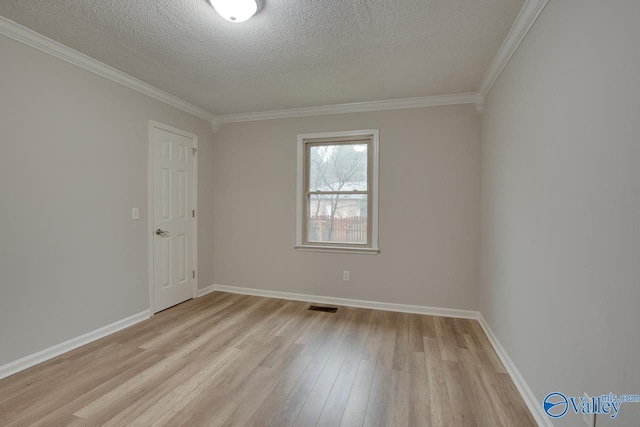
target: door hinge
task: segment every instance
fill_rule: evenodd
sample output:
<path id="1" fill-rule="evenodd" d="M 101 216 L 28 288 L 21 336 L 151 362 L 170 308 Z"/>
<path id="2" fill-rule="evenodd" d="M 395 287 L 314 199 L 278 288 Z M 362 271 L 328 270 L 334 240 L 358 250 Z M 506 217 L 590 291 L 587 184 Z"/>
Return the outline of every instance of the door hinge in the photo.
<path id="1" fill-rule="evenodd" d="M 192 217 L 195 218 L 195 210 L 192 210 Z"/>
<path id="2" fill-rule="evenodd" d="M 194 269 L 193 274 L 193 278 L 197 277 L 196 276 L 196 273 Z"/>
<path id="3" fill-rule="evenodd" d="M 194 147 L 192 148 L 193 156 L 196 156 L 198 150 L 196 150 L 198 149 Z"/>

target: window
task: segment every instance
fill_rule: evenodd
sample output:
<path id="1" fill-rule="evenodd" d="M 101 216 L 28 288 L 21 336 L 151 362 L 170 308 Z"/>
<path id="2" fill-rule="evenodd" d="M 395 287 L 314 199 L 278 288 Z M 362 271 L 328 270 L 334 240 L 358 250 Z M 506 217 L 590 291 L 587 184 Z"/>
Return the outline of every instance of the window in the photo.
<path id="1" fill-rule="evenodd" d="M 378 151 L 378 130 L 373 130 L 298 135 L 297 232 L 296 248 L 306 250 L 365 253 L 378 253 Z"/>

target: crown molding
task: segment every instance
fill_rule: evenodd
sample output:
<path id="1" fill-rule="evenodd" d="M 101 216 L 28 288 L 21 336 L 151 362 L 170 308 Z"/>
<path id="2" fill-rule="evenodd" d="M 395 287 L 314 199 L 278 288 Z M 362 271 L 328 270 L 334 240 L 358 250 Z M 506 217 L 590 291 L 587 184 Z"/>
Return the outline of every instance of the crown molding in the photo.
<path id="1" fill-rule="evenodd" d="M 179 98 L 96 60 L 29 29 L 4 17 L 0 16 L 0 34 L 39 50 L 105 78 L 167 104 L 190 114 L 208 121 L 215 121 L 215 115 L 201 108 L 191 104 Z"/>
<path id="2" fill-rule="evenodd" d="M 483 98 L 487 96 L 496 81 L 517 49 L 528 33 L 533 25 L 548 2 L 548 0 L 526 0 L 526 1 L 505 39 L 484 76 L 479 87 L 478 92 Z"/>
<path id="3" fill-rule="evenodd" d="M 478 112 L 478 113 L 483 114 L 484 112 L 484 96 L 479 93 L 475 93 L 475 99 L 474 103 L 475 107 Z"/>
<path id="4" fill-rule="evenodd" d="M 8 37 L 101 76 L 200 118 L 209 121 L 214 133 L 219 131 L 221 124 L 267 120 L 376 111 L 467 104 L 473 104 L 481 115 L 484 109 L 484 99 L 529 31 L 549 0 L 527 0 L 482 80 L 477 92 L 353 103 L 234 114 L 216 115 L 94 59 L 31 30 L 0 15 L 0 34 Z"/>
<path id="5" fill-rule="evenodd" d="M 211 123 L 212 131 L 216 134 L 219 130 L 222 123 L 221 122 L 219 117 L 217 116 L 213 116 L 210 121 Z"/>
<path id="6" fill-rule="evenodd" d="M 351 113 L 402 109 L 463 104 L 478 104 L 479 98 L 477 93 L 462 93 L 460 94 L 433 96 L 377 101 L 351 103 L 312 107 L 245 113 L 231 114 L 221 115 L 217 117 L 221 124 L 254 121 L 316 116 Z"/>

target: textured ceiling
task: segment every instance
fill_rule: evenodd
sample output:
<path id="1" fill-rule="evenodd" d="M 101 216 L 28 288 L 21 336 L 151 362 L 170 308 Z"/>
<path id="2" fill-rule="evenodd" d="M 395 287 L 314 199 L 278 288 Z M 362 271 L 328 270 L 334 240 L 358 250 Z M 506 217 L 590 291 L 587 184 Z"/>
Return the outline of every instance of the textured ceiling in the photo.
<path id="1" fill-rule="evenodd" d="M 525 1 L 523 0 L 265 0 L 263 9 L 248 22 L 237 24 L 224 21 L 205 0 L 0 0 L 0 14 L 35 31 L 216 114 L 236 113 L 469 92 L 475 91 Z"/>

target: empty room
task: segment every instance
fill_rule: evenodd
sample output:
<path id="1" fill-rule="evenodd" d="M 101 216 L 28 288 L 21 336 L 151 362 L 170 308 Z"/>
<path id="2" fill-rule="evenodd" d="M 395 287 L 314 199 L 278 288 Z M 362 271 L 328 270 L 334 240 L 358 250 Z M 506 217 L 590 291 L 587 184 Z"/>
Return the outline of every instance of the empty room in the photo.
<path id="1" fill-rule="evenodd" d="M 0 426 L 211 426 L 640 427 L 640 1 L 636 0 L 53 0 L 0 0 Z"/>

